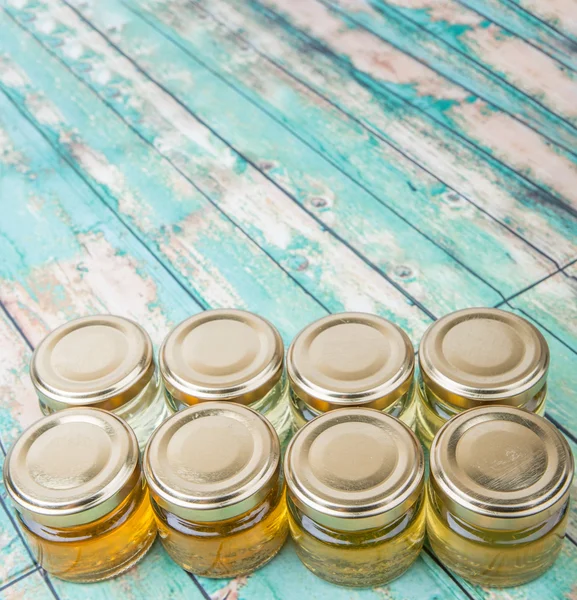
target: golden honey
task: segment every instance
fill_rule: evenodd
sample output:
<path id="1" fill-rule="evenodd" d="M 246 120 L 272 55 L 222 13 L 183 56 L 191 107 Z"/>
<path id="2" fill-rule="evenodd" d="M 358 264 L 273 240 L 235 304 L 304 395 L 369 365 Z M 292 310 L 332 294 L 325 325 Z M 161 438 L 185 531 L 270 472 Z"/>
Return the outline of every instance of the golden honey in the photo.
<path id="1" fill-rule="evenodd" d="M 543 417 L 513 407 L 482 407 L 469 410 L 456 417 L 441 429 L 433 442 L 430 455 L 430 479 L 428 485 L 427 531 L 432 549 L 444 565 L 472 583 L 493 587 L 517 586 L 537 578 L 552 566 L 561 549 L 569 515 L 569 493 L 573 475 L 573 458 L 566 439 Z"/>
<path id="2" fill-rule="evenodd" d="M 30 372 L 32 381 L 38 395 L 41 410 L 46 415 L 68 408 L 89 407 L 112 411 L 126 421 L 135 432 L 141 448 L 145 445 L 151 433 L 169 414 L 163 399 L 163 391 L 154 360 L 152 343 L 146 331 L 136 323 L 126 318 L 110 315 L 98 315 L 77 319 L 64 324 L 47 335 L 34 351 Z"/>
<path id="3" fill-rule="evenodd" d="M 288 447 L 284 466 L 287 485 L 287 500 L 291 535 L 296 545 L 297 554 L 305 566 L 318 576 L 338 585 L 361 587 L 381 585 L 403 574 L 419 555 L 425 537 L 424 460 L 422 448 L 412 431 L 400 421 L 379 411 L 363 408 L 345 408 L 329 412 L 311 421 L 298 431 Z"/>
<path id="4" fill-rule="evenodd" d="M 275 430 L 266 419 L 251 409 L 234 403 L 204 402 L 174 414 L 153 435 L 145 452 L 144 469 L 150 487 L 153 507 L 162 544 L 173 560 L 189 572 L 207 577 L 222 578 L 248 574 L 268 562 L 281 548 L 288 533 L 284 488 L 280 475 L 280 444 Z"/>
<path id="5" fill-rule="evenodd" d="M 438 430 L 451 418 L 467 409 L 480 406 L 505 405 L 518 407 L 537 414 L 544 414 L 547 391 L 546 382 L 549 363 L 549 350 L 545 339 L 535 326 L 517 315 L 497 309 L 474 308 L 454 312 L 433 323 L 425 333 L 419 346 L 419 362 L 420 372 L 417 385 L 417 416 L 416 431 L 423 444 L 428 448 Z"/>
<path id="6" fill-rule="evenodd" d="M 291 433 L 291 418 L 288 403 L 288 387 L 284 373 L 284 347 L 281 336 L 271 323 L 261 317 L 242 310 L 208 310 L 183 321 L 169 333 L 160 350 L 159 364 L 166 391 L 166 399 L 169 409 L 173 413 L 199 403 L 210 401 L 221 401 L 232 402 L 248 406 L 266 417 L 276 430 L 284 447 Z"/>
<path id="7" fill-rule="evenodd" d="M 363 407 L 377 409 L 400 419 L 410 427 L 414 425 L 416 408 L 414 378 L 414 356 L 412 344 L 404 331 L 394 324 L 379 316 L 363 313 L 341 313 L 328 316 L 311 324 L 299 333 L 290 346 L 287 355 L 287 372 L 290 384 L 290 401 L 294 424 L 297 430 L 310 420 L 329 411 L 346 407 Z"/>
<path id="8" fill-rule="evenodd" d="M 16 507 L 18 518 L 31 549 L 40 566 L 56 577 L 77 582 L 89 582 L 110 578 L 123 572 L 140 560 L 151 546 L 156 536 L 156 525 L 139 463 L 139 450 L 135 435 L 121 419 L 105 411 L 90 409 L 71 409 L 43 418 L 23 433 L 14 445 L 5 462 L 4 477 L 6 488 Z"/>

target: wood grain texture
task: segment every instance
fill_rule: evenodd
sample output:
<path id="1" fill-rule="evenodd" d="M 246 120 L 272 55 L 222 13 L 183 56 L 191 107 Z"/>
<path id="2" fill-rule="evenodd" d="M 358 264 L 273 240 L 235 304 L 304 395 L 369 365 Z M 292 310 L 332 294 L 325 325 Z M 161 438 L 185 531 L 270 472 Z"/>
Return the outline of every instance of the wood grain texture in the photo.
<path id="1" fill-rule="evenodd" d="M 406 327 L 415 343 L 432 319 L 463 306 L 501 306 L 531 320 L 543 331 L 551 350 L 547 415 L 566 435 L 577 452 L 577 301 L 577 178 L 575 174 L 575 86 L 577 62 L 566 0 L 245 0 L 4 0 L 0 17 L 0 455 L 40 413 L 27 371 L 32 349 L 49 329 L 75 316 L 101 312 L 123 314 L 144 324 L 157 346 L 172 324 L 207 307 L 236 306 L 259 312 L 277 324 L 286 343 L 310 320 L 341 309 L 375 311 Z M 38 571 L 15 525 L 14 513 L 0 484 L 0 598 L 134 599 L 148 597 L 201 600 L 341 600 L 577 598 L 577 505 L 573 503 L 563 552 L 551 571 L 532 584 L 501 592 L 468 585 L 442 568 L 427 550 L 401 578 L 382 588 L 358 590 L 339 589 L 315 577 L 300 564 L 290 543 L 263 570 L 237 580 L 194 580 L 171 562 L 158 543 L 140 565 L 115 580 L 87 586 L 64 583 Z"/>

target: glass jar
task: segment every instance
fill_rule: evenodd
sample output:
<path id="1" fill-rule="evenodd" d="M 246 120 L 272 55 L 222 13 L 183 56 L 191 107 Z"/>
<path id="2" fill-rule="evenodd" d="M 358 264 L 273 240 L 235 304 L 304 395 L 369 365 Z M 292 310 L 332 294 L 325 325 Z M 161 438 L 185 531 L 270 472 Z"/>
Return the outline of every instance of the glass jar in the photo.
<path id="1" fill-rule="evenodd" d="M 290 346 L 287 355 L 287 372 L 290 385 L 290 401 L 294 426 L 296 430 L 315 417 L 330 410 L 346 407 L 360 407 L 375 408 L 398 418 L 413 428 L 415 417 L 414 354 L 413 347 L 406 333 L 396 325 L 379 316 L 362 313 L 341 313 L 330 315 L 314 322 L 299 333 Z"/>
<path id="2" fill-rule="evenodd" d="M 22 433 L 9 452 L 4 465 L 4 480 L 7 491 L 15 506 L 18 518 L 31 550 L 41 567 L 54 576 L 70 581 L 81 582 L 99 581 L 122 573 L 141 559 L 152 545 L 156 535 L 156 527 L 139 461 L 139 451 L 136 437 L 128 425 L 114 414 L 99 409 L 82 408 L 65 410 L 43 418 Z"/>
<path id="3" fill-rule="evenodd" d="M 345 408 L 317 417 L 299 430 L 288 446 L 284 464 L 290 530 L 300 559 L 316 575 L 338 585 L 366 587 L 381 585 L 401 575 L 417 559 L 425 537 L 424 472 L 424 456 L 420 443 L 410 429 L 397 419 L 379 411 L 363 408 Z"/>
<path id="4" fill-rule="evenodd" d="M 234 403 L 204 402 L 174 414 L 151 437 L 144 456 L 144 470 L 151 492 L 152 503 L 162 544 L 174 561 L 189 572 L 206 577 L 225 578 L 248 574 L 268 562 L 282 547 L 288 532 L 284 486 L 280 476 L 280 446 L 278 437 L 270 422 L 252 409 Z"/>
<path id="5" fill-rule="evenodd" d="M 279 333 L 273 325 L 261 317 L 246 311 L 229 309 L 206 311 L 187 319 L 172 330 L 166 338 L 160 350 L 159 364 L 166 391 L 166 400 L 170 410 L 174 412 L 205 401 L 226 401 L 246 405 L 265 416 L 274 426 L 284 447 L 291 433 L 291 417 L 287 399 L 288 389 L 284 372 L 284 345 Z"/>
<path id="6" fill-rule="evenodd" d="M 554 426 L 541 417 L 516 408 L 498 406 L 471 409 L 449 421 L 434 438 L 430 454 L 430 477 L 428 488 L 427 530 L 432 549 L 444 565 L 466 579 L 476 584 L 499 587 L 517 586 L 536 578 L 552 566 L 561 548 L 569 516 L 569 495 L 573 474 L 573 458 L 567 442 Z"/>
<path id="7" fill-rule="evenodd" d="M 490 405 L 508 405 L 517 407 L 539 414 L 544 414 L 546 395 L 546 381 L 549 363 L 549 349 L 546 341 L 538 329 L 521 317 L 498 309 L 472 308 L 451 313 L 432 324 L 422 338 L 419 349 L 420 376 L 417 386 L 418 391 L 417 414 L 417 434 L 428 449 L 434 436 L 447 420 L 469 408 Z"/>
<path id="8" fill-rule="evenodd" d="M 47 335 L 37 347 L 31 361 L 30 375 L 39 398 L 40 408 L 45 415 L 64 409 L 76 407 L 92 407 L 111 411 L 127 421 L 135 433 L 142 450 L 154 429 L 169 415 L 162 396 L 162 388 L 155 366 L 152 343 L 146 331 L 136 323 L 123 317 L 108 315 L 96 315 L 77 319 L 64 324 Z"/>

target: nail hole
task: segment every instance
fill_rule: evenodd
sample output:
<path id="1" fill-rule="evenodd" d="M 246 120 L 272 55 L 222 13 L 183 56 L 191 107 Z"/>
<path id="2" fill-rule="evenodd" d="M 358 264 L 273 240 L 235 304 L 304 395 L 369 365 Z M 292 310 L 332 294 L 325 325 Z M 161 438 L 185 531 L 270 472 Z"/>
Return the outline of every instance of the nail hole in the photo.
<path id="1" fill-rule="evenodd" d="M 399 278 L 406 279 L 412 276 L 413 272 L 409 267 L 402 265 L 396 267 L 394 271 L 395 273 Z"/>
<path id="2" fill-rule="evenodd" d="M 326 207 L 328 203 L 327 199 L 320 196 L 313 196 L 310 201 L 312 205 L 316 208 L 321 208 Z"/>

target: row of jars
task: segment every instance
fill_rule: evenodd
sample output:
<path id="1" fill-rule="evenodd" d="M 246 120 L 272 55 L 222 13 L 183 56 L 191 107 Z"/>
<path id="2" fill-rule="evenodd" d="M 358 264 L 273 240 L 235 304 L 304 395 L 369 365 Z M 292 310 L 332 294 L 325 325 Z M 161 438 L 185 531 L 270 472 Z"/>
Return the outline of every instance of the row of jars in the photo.
<path id="1" fill-rule="evenodd" d="M 415 435 L 401 420 L 371 408 L 345 408 L 324 414 L 308 422 L 292 439 L 282 462 L 280 439 L 269 421 L 252 409 L 235 403 L 205 402 L 171 415 L 152 435 L 141 458 L 135 434 L 123 419 L 110 412 L 92 408 L 68 409 L 43 418 L 23 433 L 5 459 L 5 484 L 31 548 L 43 568 L 55 576 L 74 581 L 94 581 L 118 575 L 144 556 L 157 535 L 171 558 L 187 571 L 206 577 L 231 577 L 248 574 L 268 562 L 283 547 L 289 529 L 299 558 L 312 572 L 334 583 L 349 586 L 379 586 L 403 574 L 418 557 L 427 532 L 432 549 L 445 566 L 472 582 L 494 586 L 514 586 L 535 578 L 551 566 L 560 551 L 569 515 L 569 491 L 573 475 L 573 456 L 565 439 L 545 418 L 510 406 L 471 408 L 452 419 L 435 435 L 430 454 L 430 475 L 426 482 L 424 450 Z"/>
<path id="2" fill-rule="evenodd" d="M 288 490 L 288 521 L 302 561 L 317 574 L 343 585 L 377 585 L 403 572 L 419 553 L 424 533 L 425 512 L 423 452 L 409 428 L 415 428 L 426 448 L 441 428 L 431 451 L 431 475 L 428 494 L 429 536 L 434 550 L 449 567 L 470 580 L 493 585 L 513 585 L 536 576 L 554 560 L 565 527 L 573 458 L 563 438 L 537 414 L 544 410 L 549 353 L 544 338 L 529 322 L 509 313 L 493 309 L 470 309 L 445 316 L 430 327 L 420 343 L 418 378 L 411 343 L 403 330 L 379 316 L 357 313 L 334 314 L 309 325 L 292 342 L 285 361 L 281 336 L 267 320 L 241 310 L 208 311 L 184 321 L 169 334 L 160 349 L 158 378 L 150 338 L 136 323 L 119 317 L 91 317 L 67 323 L 47 336 L 34 353 L 30 373 L 46 417 L 22 435 L 5 464 L 5 481 L 33 547 L 46 569 L 65 579 L 90 580 L 115 575 L 135 562 L 153 541 L 157 525 L 162 542 L 175 561 L 194 573 L 217 577 L 249 572 L 270 558 L 282 545 L 287 529 L 280 457 L 293 431 L 300 430 L 288 448 L 284 467 Z M 137 457 L 153 432 L 144 457 L 144 473 L 151 491 L 152 512 Z"/>
<path id="3" fill-rule="evenodd" d="M 284 447 L 292 432 L 322 413 L 348 406 L 374 408 L 399 418 L 415 431 L 428 449 L 436 432 L 450 418 L 468 408 L 496 403 L 519 407 L 540 414 L 544 412 L 549 353 L 545 339 L 531 323 L 511 313 L 495 309 L 469 309 L 452 313 L 436 321 L 425 333 L 419 347 L 419 374 L 415 378 L 415 359 L 412 344 L 404 331 L 384 318 L 364 313 L 345 313 L 328 316 L 313 323 L 300 332 L 289 347 L 285 362 L 283 340 L 272 324 L 255 314 L 237 310 L 210 310 L 185 320 L 171 331 L 160 348 L 158 377 L 150 338 L 138 324 L 124 318 L 104 315 L 84 318 L 67 323 L 49 334 L 36 349 L 31 363 L 31 375 L 44 415 L 69 407 L 88 406 L 110 410 L 127 420 L 136 433 L 141 449 L 157 426 L 170 414 L 204 401 L 227 401 L 247 405 L 268 418 L 278 432 Z"/>

